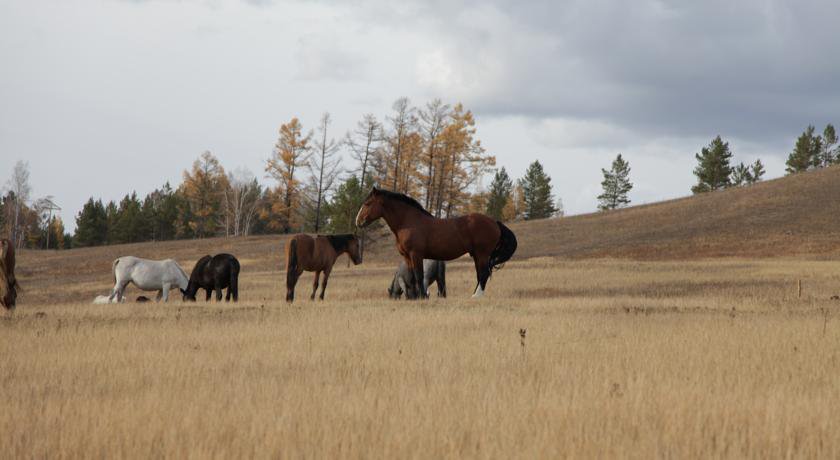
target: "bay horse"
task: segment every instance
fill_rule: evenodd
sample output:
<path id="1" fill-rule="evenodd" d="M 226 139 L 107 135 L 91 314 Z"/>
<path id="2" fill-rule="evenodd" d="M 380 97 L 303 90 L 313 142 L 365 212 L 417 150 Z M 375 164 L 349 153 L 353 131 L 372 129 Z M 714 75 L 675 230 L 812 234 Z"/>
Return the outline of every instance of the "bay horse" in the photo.
<path id="1" fill-rule="evenodd" d="M 122 299 L 126 288 L 130 282 L 140 289 L 146 291 L 158 291 L 157 300 L 168 301 L 168 295 L 171 288 L 187 289 L 188 279 L 182 268 L 173 259 L 159 260 L 151 260 L 130 256 L 125 256 L 114 260 L 112 267 L 115 283 L 108 300 L 112 302 L 116 299 Z"/>
<path id="2" fill-rule="evenodd" d="M 15 251 L 14 246 L 10 240 L 3 238 L 0 242 L 0 305 L 9 310 L 14 310 L 16 303 L 17 293 L 19 286 L 14 273 L 15 267 Z"/>
<path id="3" fill-rule="evenodd" d="M 227 289 L 225 301 L 230 301 L 232 296 L 234 302 L 238 302 L 238 278 L 240 270 L 240 263 L 235 257 L 229 254 L 218 254 L 214 256 L 207 255 L 203 257 L 196 263 L 191 275 L 186 289 L 181 289 L 184 301 L 196 301 L 196 294 L 199 289 L 204 289 L 206 293 L 206 301 L 210 300 L 211 294 L 215 289 L 217 302 L 221 301 L 223 289 Z"/>
<path id="4" fill-rule="evenodd" d="M 346 253 L 355 265 L 361 264 L 362 260 L 358 238 L 352 234 L 328 235 L 318 235 L 314 238 L 305 234 L 297 234 L 290 238 L 286 246 L 286 275 L 287 287 L 286 302 L 293 302 L 295 286 L 303 271 L 315 271 L 315 278 L 313 284 L 313 289 L 310 299 L 314 300 L 319 283 L 320 273 L 324 272 L 324 277 L 319 298 L 323 300 L 329 277 L 335 261 L 341 254 Z"/>
<path id="5" fill-rule="evenodd" d="M 429 259 L 450 261 L 468 253 L 474 260 L 477 282 L 473 297 L 477 298 L 482 296 L 492 272 L 511 258 L 517 247 L 517 241 L 514 234 L 507 226 L 483 214 L 475 213 L 453 218 L 435 218 L 414 199 L 406 195 L 373 187 L 360 208 L 356 218 L 356 225 L 362 229 L 382 217 L 396 238 L 396 246 L 406 263 L 415 273 L 414 281 L 421 298 L 428 298 L 423 281 L 423 259 Z"/>

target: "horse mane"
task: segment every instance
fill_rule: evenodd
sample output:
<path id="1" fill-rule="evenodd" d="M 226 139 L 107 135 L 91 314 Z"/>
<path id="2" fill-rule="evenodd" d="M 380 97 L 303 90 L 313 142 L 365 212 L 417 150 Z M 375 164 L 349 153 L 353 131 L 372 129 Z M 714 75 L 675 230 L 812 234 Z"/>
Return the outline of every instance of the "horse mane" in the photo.
<path id="1" fill-rule="evenodd" d="M 400 193 L 381 189 L 377 189 L 378 193 L 387 198 L 402 202 L 418 210 L 424 214 L 428 216 L 433 217 L 431 213 L 426 210 L 422 205 L 413 198 L 407 195 Z"/>
<path id="2" fill-rule="evenodd" d="M 205 255 L 197 261 L 190 276 L 188 278 L 185 273 L 176 262 L 176 266 L 184 273 L 184 276 L 191 280 L 193 275 L 205 266 L 212 260 L 212 256 L 208 255 Z"/>
<path id="3" fill-rule="evenodd" d="M 328 240 L 336 252 L 336 253 L 340 254 L 346 250 L 349 242 L 356 238 L 356 236 L 352 234 L 339 234 L 337 235 L 324 235 Z"/>

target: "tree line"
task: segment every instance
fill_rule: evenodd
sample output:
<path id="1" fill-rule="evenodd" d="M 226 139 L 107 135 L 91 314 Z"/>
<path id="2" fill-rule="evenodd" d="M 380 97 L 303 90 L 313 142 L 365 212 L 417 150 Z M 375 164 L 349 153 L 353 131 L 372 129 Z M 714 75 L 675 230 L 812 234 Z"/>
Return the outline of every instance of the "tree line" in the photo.
<path id="1" fill-rule="evenodd" d="M 76 216 L 76 231 L 67 234 L 52 196 L 32 200 L 27 163 L 17 162 L 0 203 L 0 228 L 19 247 L 60 249 L 147 241 L 298 232 L 353 232 L 355 213 L 372 185 L 412 195 L 438 218 L 480 211 L 502 221 L 539 219 L 563 215 L 563 202 L 554 196 L 551 179 L 538 160 L 529 165 L 523 177 L 513 180 L 504 167 L 496 169 L 496 158 L 487 154 L 477 137 L 474 116 L 460 104 L 450 105 L 435 99 L 418 109 L 403 97 L 394 102 L 391 113 L 381 121 L 371 114 L 364 115 L 352 131 L 336 138 L 328 112 L 320 118 L 314 130 L 305 130 L 299 118 L 293 118 L 280 126 L 274 149 L 265 161 L 264 172 L 273 182 L 263 187 L 252 172 L 242 169 L 227 171 L 210 151 L 202 153 L 182 175 L 182 182 L 174 187 L 167 183 L 143 197 L 131 191 L 120 200 L 107 202 L 91 197 Z M 697 183 L 690 188 L 695 194 L 761 182 L 765 173 L 763 162 L 733 164 L 730 144 L 718 136 L 695 154 Z M 840 164 L 840 150 L 834 128 L 830 123 L 819 135 L 811 125 L 799 137 L 787 161 L 787 174 Z M 630 205 L 630 164 L 619 153 L 608 169 L 602 169 L 602 193 L 597 197 L 599 210 L 605 211 Z M 482 178 L 493 172 L 489 186 L 482 187 Z"/>

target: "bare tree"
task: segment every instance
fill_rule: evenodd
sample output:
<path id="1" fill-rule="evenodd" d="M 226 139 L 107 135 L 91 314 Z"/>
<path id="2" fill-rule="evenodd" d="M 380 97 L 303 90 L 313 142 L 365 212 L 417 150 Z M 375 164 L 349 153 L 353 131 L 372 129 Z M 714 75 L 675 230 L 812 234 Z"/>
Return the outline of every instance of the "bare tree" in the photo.
<path id="1" fill-rule="evenodd" d="M 369 168 L 374 157 L 380 148 L 380 144 L 383 139 L 382 126 L 372 114 L 366 114 L 361 121 L 359 121 L 355 130 L 351 133 L 347 134 L 345 142 L 350 148 L 352 158 L 357 161 L 359 165 L 358 170 L 360 182 L 362 190 L 366 190 L 369 185 L 367 182 Z"/>
<path id="2" fill-rule="evenodd" d="M 16 247 L 21 247 L 23 240 L 23 236 L 20 228 L 21 226 L 20 216 L 22 207 L 30 200 L 31 188 L 29 181 L 30 174 L 28 162 L 20 160 L 15 164 L 12 175 L 7 184 L 8 189 L 12 192 L 14 200 L 13 203 L 13 220 L 10 238 Z"/>
<path id="3" fill-rule="evenodd" d="M 235 236 L 248 236 L 253 219 L 256 214 L 262 194 L 261 187 L 253 174 L 248 169 L 238 168 L 228 174 L 228 186 L 225 190 L 225 204 L 228 226 L 227 234 Z"/>
<path id="4" fill-rule="evenodd" d="M 389 142 L 394 164 L 393 181 L 392 190 L 399 191 L 398 186 L 400 175 L 400 167 L 403 160 L 402 156 L 405 144 L 406 138 L 414 128 L 417 122 L 415 114 L 416 109 L 410 106 L 409 99 L 404 97 L 396 100 L 392 107 L 394 112 L 393 116 L 389 117 L 390 127 Z"/>
<path id="5" fill-rule="evenodd" d="M 54 196 L 51 195 L 38 199 L 33 204 L 34 209 L 38 215 L 40 220 L 45 223 L 46 241 L 45 249 L 49 249 L 52 220 L 53 211 L 60 211 L 61 209 L 54 201 Z"/>
<path id="6" fill-rule="evenodd" d="M 309 163 L 310 177 L 310 190 L 313 195 L 314 209 L 315 216 L 314 229 L 316 233 L 321 229 L 321 216 L 322 206 L 333 186 L 339 172 L 340 159 L 337 155 L 340 144 L 333 138 L 328 138 L 328 132 L 331 119 L 329 113 L 323 113 L 318 128 L 318 133 L 313 147 L 314 153 Z"/>
<path id="7" fill-rule="evenodd" d="M 435 165 L 438 160 L 441 141 L 441 134 L 447 123 L 447 119 L 450 109 L 450 105 L 442 103 L 440 99 L 436 99 L 426 104 L 425 109 L 419 111 L 419 116 L 424 143 L 425 151 L 425 159 L 427 169 L 425 201 L 425 207 L 429 208 L 434 188 Z"/>

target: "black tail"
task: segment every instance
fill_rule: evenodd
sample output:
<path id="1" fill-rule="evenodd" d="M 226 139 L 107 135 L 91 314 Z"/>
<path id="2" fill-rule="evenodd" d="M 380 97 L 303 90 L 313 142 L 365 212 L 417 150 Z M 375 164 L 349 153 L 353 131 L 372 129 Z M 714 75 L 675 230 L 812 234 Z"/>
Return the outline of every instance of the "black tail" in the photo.
<path id="1" fill-rule="evenodd" d="M 501 234 L 496 247 L 491 254 L 489 262 L 491 272 L 502 268 L 503 264 L 511 258 L 517 249 L 517 241 L 513 232 L 501 222 L 497 221 Z"/>
<path id="2" fill-rule="evenodd" d="M 297 242 L 294 238 L 289 241 L 288 256 L 286 269 L 287 287 L 287 295 L 286 300 L 289 301 L 293 300 L 294 296 L 293 292 L 297 281 L 296 277 L 298 269 Z"/>
<path id="3" fill-rule="evenodd" d="M 232 261 L 232 266 L 230 271 L 229 292 L 232 295 L 234 303 L 238 301 L 238 278 L 240 270 L 240 266 L 239 261 L 234 258 Z"/>

